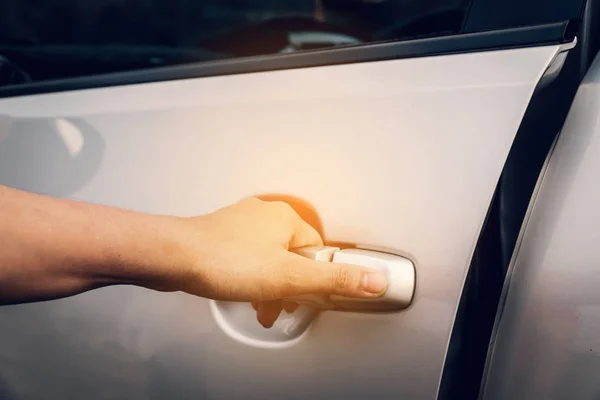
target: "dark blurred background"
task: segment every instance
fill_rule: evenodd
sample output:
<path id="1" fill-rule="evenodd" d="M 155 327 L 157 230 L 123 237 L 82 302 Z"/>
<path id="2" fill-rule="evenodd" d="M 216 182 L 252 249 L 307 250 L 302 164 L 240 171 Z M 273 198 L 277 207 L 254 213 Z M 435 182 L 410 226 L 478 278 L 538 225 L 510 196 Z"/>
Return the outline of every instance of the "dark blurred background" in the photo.
<path id="1" fill-rule="evenodd" d="M 460 31 L 471 0 L 167 0 L 4 0 L 0 5 L 0 64 L 4 61 L 12 75 L 3 77 L 0 70 L 0 86 L 51 79 L 83 76 L 202 61 L 279 53 L 288 44 L 291 32 L 316 32 L 348 36 L 361 43 L 455 34 Z M 321 35 L 317 43 L 306 44 L 306 49 L 322 48 L 338 45 L 334 36 Z"/>
<path id="2" fill-rule="evenodd" d="M 213 35 L 245 25 L 256 23 L 273 18 L 300 17 L 311 19 L 319 16 L 329 23 L 351 30 L 355 26 L 365 31 L 376 31 L 397 23 L 435 13 L 446 9 L 458 10 L 462 15 L 466 0 L 325 0 L 320 1 L 308 0 L 107 0 L 101 1 L 79 0 L 6 0 L 0 10 L 0 40 L 2 44 L 17 43 L 45 44 L 147 44 L 171 46 L 188 45 Z"/>

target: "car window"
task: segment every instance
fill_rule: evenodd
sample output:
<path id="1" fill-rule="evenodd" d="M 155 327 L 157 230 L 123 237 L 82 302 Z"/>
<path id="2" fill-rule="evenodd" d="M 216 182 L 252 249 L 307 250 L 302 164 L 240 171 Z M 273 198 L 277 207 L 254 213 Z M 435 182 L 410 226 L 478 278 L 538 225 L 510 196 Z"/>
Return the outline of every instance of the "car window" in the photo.
<path id="1" fill-rule="evenodd" d="M 0 5 L 0 86 L 168 66 L 236 58 L 291 53 L 343 46 L 356 46 L 371 43 L 457 34 L 460 30 L 471 0 L 165 0 L 20 0 Z"/>

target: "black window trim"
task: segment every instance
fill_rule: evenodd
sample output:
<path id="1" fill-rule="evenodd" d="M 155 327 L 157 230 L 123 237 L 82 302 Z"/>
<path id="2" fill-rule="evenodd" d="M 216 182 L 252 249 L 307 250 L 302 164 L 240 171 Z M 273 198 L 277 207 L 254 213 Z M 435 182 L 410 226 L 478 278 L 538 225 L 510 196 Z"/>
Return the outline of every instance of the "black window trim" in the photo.
<path id="1" fill-rule="evenodd" d="M 443 55 L 560 44 L 571 42 L 574 38 L 579 26 L 579 20 L 570 20 L 555 23 L 490 31 L 403 41 L 376 43 L 354 46 L 345 46 L 322 50 L 222 60 L 97 75 L 71 78 L 0 87 L 0 98 L 4 98 L 98 88 L 217 76 L 344 64 Z"/>

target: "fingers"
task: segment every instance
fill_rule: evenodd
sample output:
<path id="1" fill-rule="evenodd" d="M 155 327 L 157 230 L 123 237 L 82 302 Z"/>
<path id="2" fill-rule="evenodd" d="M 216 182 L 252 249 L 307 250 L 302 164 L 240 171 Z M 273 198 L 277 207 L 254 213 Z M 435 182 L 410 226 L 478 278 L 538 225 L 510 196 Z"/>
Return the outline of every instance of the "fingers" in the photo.
<path id="1" fill-rule="evenodd" d="M 283 309 L 288 313 L 292 313 L 297 310 L 297 308 L 300 306 L 296 303 L 285 301 L 283 303 Z"/>
<path id="2" fill-rule="evenodd" d="M 314 261 L 292 253 L 288 253 L 284 268 L 286 272 L 286 290 L 281 297 L 285 297 L 306 294 L 318 294 L 337 295 L 358 298 L 375 298 L 382 295 L 386 291 L 388 283 L 386 275 L 374 270 L 353 265 Z M 266 328 L 271 328 L 283 310 L 290 313 L 296 311 L 298 304 L 279 300 L 264 302 L 252 302 L 252 307 L 256 310 L 259 323 Z"/>
<path id="3" fill-rule="evenodd" d="M 295 231 L 290 241 L 289 246 L 290 249 L 294 249 L 309 246 L 322 246 L 323 242 L 322 238 L 316 230 L 302 219 L 298 217 L 298 221 L 295 227 Z"/>
<path id="4" fill-rule="evenodd" d="M 353 265 L 315 261 L 292 253 L 288 253 L 288 258 L 285 268 L 287 272 L 287 284 L 288 292 L 285 296 L 290 296 L 313 293 L 322 294 L 331 294 L 359 298 L 373 298 L 381 296 L 387 288 L 388 283 L 386 275 L 374 270 Z"/>
<path id="5" fill-rule="evenodd" d="M 279 316 L 283 308 L 282 301 L 278 300 L 273 300 L 275 301 L 261 302 L 256 306 L 257 316 L 258 321 L 263 327 L 267 328 L 271 328 Z"/>
<path id="6" fill-rule="evenodd" d="M 351 297 L 368 298 L 378 297 L 384 293 L 387 288 L 387 277 L 383 274 L 376 271 L 353 265 L 319 262 L 302 257 L 295 254 L 289 253 L 286 269 L 289 287 L 292 293 L 287 293 L 286 295 L 313 293 L 333 294 Z M 294 213 L 296 221 L 295 232 L 290 241 L 289 248 L 294 249 L 309 246 L 318 246 L 323 245 L 323 240 L 316 230 Z M 287 204 L 281 202 L 282 209 L 293 211 Z"/>
<path id="7" fill-rule="evenodd" d="M 288 245 L 288 249 L 292 249 L 309 246 L 318 246 L 323 245 L 323 241 L 316 229 L 302 219 L 289 204 L 281 202 L 273 202 L 272 205 L 278 207 L 292 222 L 293 231 Z"/>
<path id="8" fill-rule="evenodd" d="M 257 319 L 261 325 L 266 328 L 270 328 L 275 322 L 280 314 L 282 309 L 288 313 L 292 313 L 300 306 L 297 304 L 292 302 L 284 301 L 274 301 L 266 303 L 252 302 L 251 304 L 254 310 L 257 311 Z"/>

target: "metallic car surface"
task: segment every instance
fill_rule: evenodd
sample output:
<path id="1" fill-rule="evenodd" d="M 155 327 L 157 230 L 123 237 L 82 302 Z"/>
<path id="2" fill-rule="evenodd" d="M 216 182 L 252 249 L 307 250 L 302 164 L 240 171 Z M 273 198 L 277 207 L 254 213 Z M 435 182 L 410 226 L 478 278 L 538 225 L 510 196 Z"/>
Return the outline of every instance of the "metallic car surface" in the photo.
<path id="1" fill-rule="evenodd" d="M 600 210 L 600 54 L 591 67 L 579 89 L 566 123 L 549 160 L 547 170 L 541 181 L 539 193 L 532 206 L 529 222 L 523 232 L 520 249 L 514 256 L 512 270 L 506 281 L 504 305 L 501 309 L 488 367 L 488 375 L 482 393 L 483 399 L 597 399 L 600 393 L 600 380 L 597 375 L 600 368 L 600 259 L 598 255 Z"/>
<path id="2" fill-rule="evenodd" d="M 0 308 L 0 392 L 8 399 L 81 398 L 94 399 L 123 398 L 283 399 L 392 398 L 435 399 L 455 314 L 469 262 L 510 146 L 537 83 L 560 51 L 560 46 L 538 47 L 236 75 L 1 99 L 0 183 L 35 192 L 117 206 L 145 212 L 187 216 L 206 213 L 250 195 L 266 194 L 298 197 L 312 206 L 326 241 L 348 243 L 397 253 L 413 260 L 418 273 L 415 302 L 404 312 L 381 315 L 324 312 L 301 342 L 290 348 L 273 350 L 253 348 L 233 341 L 220 330 L 209 311 L 209 301 L 181 294 L 163 294 L 131 287 L 112 287 L 53 302 Z"/>

